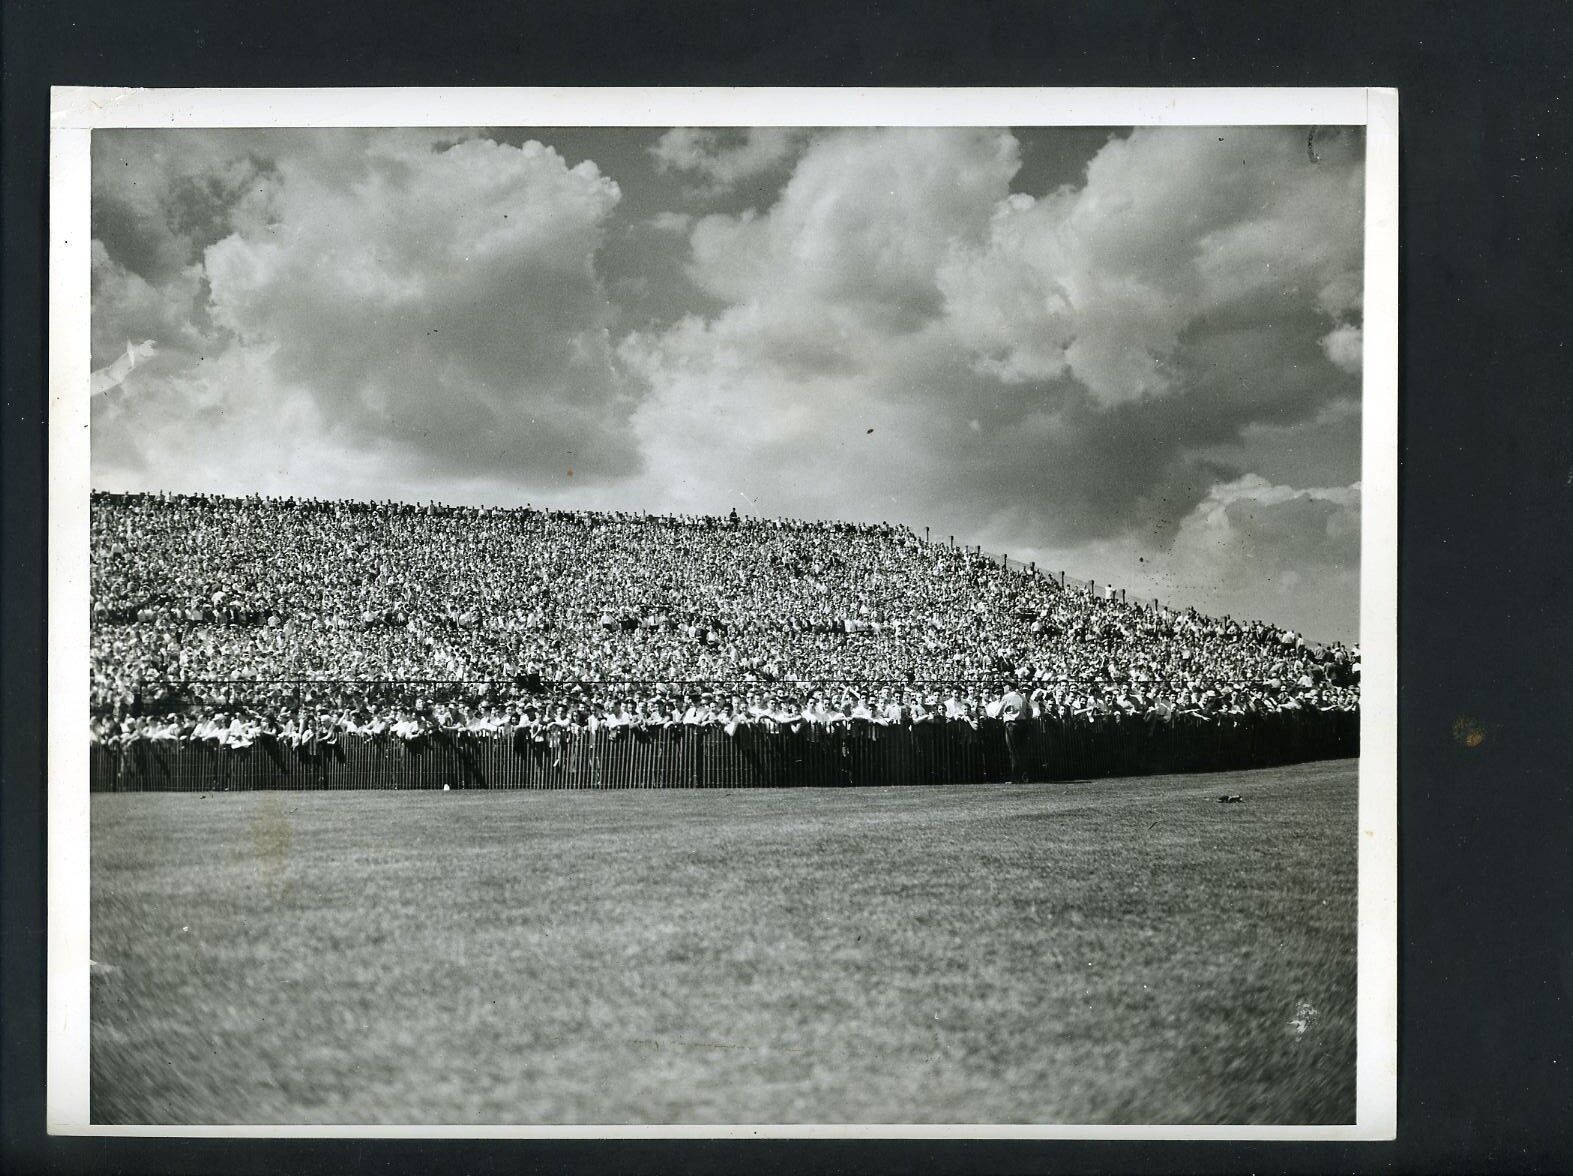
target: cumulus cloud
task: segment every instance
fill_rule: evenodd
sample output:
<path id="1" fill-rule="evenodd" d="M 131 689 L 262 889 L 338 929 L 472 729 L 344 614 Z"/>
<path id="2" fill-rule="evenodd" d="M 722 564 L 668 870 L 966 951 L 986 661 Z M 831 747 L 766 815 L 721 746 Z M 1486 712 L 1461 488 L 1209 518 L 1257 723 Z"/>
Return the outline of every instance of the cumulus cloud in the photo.
<path id="1" fill-rule="evenodd" d="M 739 302 L 763 300 L 803 309 L 811 300 L 900 327 L 938 314 L 942 301 L 936 275 L 940 264 L 955 245 L 980 237 L 988 225 L 993 206 L 1020 165 L 1017 141 L 1006 132 L 970 130 L 899 129 L 839 132 L 821 137 L 802 157 L 773 207 L 766 214 L 714 215 L 701 219 L 694 229 L 692 277 L 716 296 Z"/>
<path id="2" fill-rule="evenodd" d="M 1321 345 L 1329 360 L 1345 372 L 1356 374 L 1361 371 L 1362 363 L 1363 333 L 1361 328 L 1345 323 L 1335 328 L 1321 339 Z"/>
<path id="3" fill-rule="evenodd" d="M 993 207 L 1018 165 L 1015 140 L 999 131 L 845 131 L 821 137 L 805 152 L 774 206 L 764 212 L 700 218 L 691 234 L 690 278 L 725 307 L 711 318 L 689 317 L 670 329 L 636 334 L 625 341 L 622 354 L 651 387 L 634 420 L 654 477 L 696 508 L 714 494 L 742 491 L 777 508 L 891 514 L 891 496 L 905 484 L 890 456 L 907 452 L 920 468 L 930 439 L 910 398 L 950 396 L 936 366 L 955 366 L 948 341 L 931 332 L 944 308 L 935 273 L 958 239 L 982 239 Z M 879 438 L 877 453 L 847 442 L 871 436 Z"/>
<path id="4" fill-rule="evenodd" d="M 280 179 L 267 148 L 278 132 L 246 131 L 244 140 L 216 132 L 96 131 L 92 139 L 92 234 L 116 263 L 155 286 L 190 270 L 207 246 L 236 230 L 262 227 L 271 221 Z"/>
<path id="5" fill-rule="evenodd" d="M 1209 614 L 1268 620 L 1298 629 L 1313 640 L 1358 640 L 1361 485 L 1357 482 L 1346 486 L 1294 487 L 1249 474 L 1211 485 L 1198 503 L 1180 520 L 1171 542 L 1154 546 L 1131 534 L 1092 539 L 1067 547 L 1011 549 L 1018 558 L 1125 589 L 1133 599 L 1153 598 L 1178 607 L 1195 607 Z M 1006 535 L 995 532 L 992 539 L 1002 545 Z"/>
<path id="6" fill-rule="evenodd" d="M 1255 426 L 1282 428 L 1313 419 L 1332 403 L 1358 401 L 1358 382 L 1327 358 L 1318 340 L 1358 307 L 1362 160 L 1357 139 L 1330 140 L 1321 164 L 1308 163 L 1301 134 L 1287 129 L 1141 131 L 1109 142 L 1091 161 L 1083 184 L 1038 194 L 1011 191 L 1021 156 L 1015 136 L 989 130 L 911 130 L 824 132 L 805 149 L 775 205 L 761 211 L 701 218 L 692 231 L 691 278 L 725 305 L 721 312 L 628 340 L 623 353 L 652 387 L 635 420 L 655 464 L 697 504 L 716 488 L 738 489 L 781 506 L 933 520 L 946 529 L 1052 548 L 1126 536 L 1162 550 L 1213 485 L 1241 475 L 1243 462 L 1221 457 Z"/>
<path id="7" fill-rule="evenodd" d="M 686 234 L 692 226 L 694 218 L 691 214 L 672 210 L 663 210 L 647 220 L 646 224 L 656 231 L 665 233 Z"/>
<path id="8" fill-rule="evenodd" d="M 204 349 L 205 335 L 197 323 L 200 301 L 205 296 L 205 277 L 200 263 L 178 266 L 156 283 L 112 259 L 101 241 L 95 240 L 91 248 L 91 288 L 93 311 L 90 333 L 90 349 L 95 368 L 111 364 L 124 352 L 127 342 L 152 338 L 160 347 L 173 351 L 173 364 L 187 362 Z M 158 370 L 143 365 L 142 374 Z"/>
<path id="9" fill-rule="evenodd" d="M 789 159 L 803 136 L 803 131 L 790 128 L 757 127 L 742 129 L 714 129 L 674 128 L 664 133 L 650 149 L 659 169 L 682 173 L 697 178 L 696 192 L 706 195 L 718 195 L 730 190 L 739 183 L 779 168 Z"/>
<path id="10" fill-rule="evenodd" d="M 366 134 L 332 152 L 320 140 L 271 160 L 265 216 L 229 210 L 196 260 L 175 266 L 184 235 L 166 231 L 157 294 L 108 255 L 95 325 L 107 343 L 198 286 L 206 289 L 206 362 L 165 383 L 159 400 L 135 402 L 150 428 L 190 429 L 190 409 L 206 399 L 220 400 L 233 421 L 255 404 L 310 403 L 297 422 L 345 449 L 376 453 L 411 477 L 491 472 L 516 478 L 625 476 L 639 463 L 626 423 L 633 392 L 617 365 L 608 328 L 612 311 L 593 264 L 607 219 L 620 197 L 618 186 L 587 162 L 574 167 L 539 142 L 512 148 L 484 139 L 445 140 L 437 132 Z M 226 365 L 217 358 L 231 349 L 247 353 Z M 237 165 L 221 159 L 214 174 L 225 176 Z"/>
<path id="11" fill-rule="evenodd" d="M 1270 601 L 1272 616 L 1316 634 L 1346 634 L 1359 609 L 1360 484 L 1327 488 L 1299 488 L 1272 484 L 1255 474 L 1215 486 L 1181 525 L 1171 552 L 1178 587 L 1219 611 L 1255 615 Z"/>
<path id="12" fill-rule="evenodd" d="M 1248 129 L 1145 129 L 1109 143 L 1089 164 L 1085 185 L 1034 198 L 1020 193 L 999 204 L 984 246 L 959 249 L 939 275 L 960 340 L 977 351 L 979 368 L 1013 383 L 1049 380 L 1068 373 L 1103 406 L 1191 390 L 1196 382 L 1182 351 L 1188 332 L 1303 318 L 1318 309 L 1342 315 L 1353 309 L 1361 263 L 1361 171 L 1356 154 L 1346 149 L 1322 165 L 1309 164 L 1291 132 Z M 1270 398 L 1279 390 L 1265 379 L 1251 394 Z"/>

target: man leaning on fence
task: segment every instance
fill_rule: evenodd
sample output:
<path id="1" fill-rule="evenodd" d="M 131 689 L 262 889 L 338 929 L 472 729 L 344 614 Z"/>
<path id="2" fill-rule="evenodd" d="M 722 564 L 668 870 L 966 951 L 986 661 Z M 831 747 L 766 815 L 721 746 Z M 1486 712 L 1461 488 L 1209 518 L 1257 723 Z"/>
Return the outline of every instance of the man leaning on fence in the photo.
<path id="1" fill-rule="evenodd" d="M 1026 717 L 1026 701 L 1018 690 L 1010 689 L 1001 700 L 999 718 L 1004 724 L 1010 764 L 1010 779 L 1012 783 L 1026 783 L 1030 781 L 1032 762 L 1029 724 L 1024 721 Z"/>

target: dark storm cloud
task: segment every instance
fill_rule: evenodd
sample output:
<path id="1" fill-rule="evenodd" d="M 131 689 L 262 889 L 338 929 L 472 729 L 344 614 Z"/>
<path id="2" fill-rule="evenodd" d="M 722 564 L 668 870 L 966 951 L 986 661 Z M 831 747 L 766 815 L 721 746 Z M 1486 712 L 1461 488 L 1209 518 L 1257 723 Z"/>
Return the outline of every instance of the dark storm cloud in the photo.
<path id="1" fill-rule="evenodd" d="M 222 136 L 205 132 L 131 131 L 97 131 L 92 142 L 93 197 L 90 216 L 93 236 L 119 265 L 155 284 L 175 276 L 193 263 L 200 263 L 205 248 L 244 226 L 249 216 L 266 217 L 270 196 L 276 192 L 281 178 L 270 160 Z"/>
<path id="2" fill-rule="evenodd" d="M 674 128 L 664 133 L 649 150 L 658 170 L 675 172 L 696 180 L 691 189 L 693 194 L 702 197 L 718 196 L 781 171 L 797 150 L 808 132 L 797 128 L 754 127 L 750 128 Z"/>

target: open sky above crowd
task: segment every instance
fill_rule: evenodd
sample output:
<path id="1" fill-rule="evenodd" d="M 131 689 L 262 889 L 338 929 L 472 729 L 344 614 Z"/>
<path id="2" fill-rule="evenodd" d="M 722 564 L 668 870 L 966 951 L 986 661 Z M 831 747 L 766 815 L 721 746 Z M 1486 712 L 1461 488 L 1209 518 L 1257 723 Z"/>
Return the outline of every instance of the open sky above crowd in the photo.
<path id="1" fill-rule="evenodd" d="M 1360 128 L 230 130 L 103 130 L 93 133 L 92 362 L 110 388 L 93 397 L 92 482 L 101 489 L 274 494 L 893 521 L 1216 615 L 1266 619 L 1322 640 L 1358 641 L 1364 139 Z"/>

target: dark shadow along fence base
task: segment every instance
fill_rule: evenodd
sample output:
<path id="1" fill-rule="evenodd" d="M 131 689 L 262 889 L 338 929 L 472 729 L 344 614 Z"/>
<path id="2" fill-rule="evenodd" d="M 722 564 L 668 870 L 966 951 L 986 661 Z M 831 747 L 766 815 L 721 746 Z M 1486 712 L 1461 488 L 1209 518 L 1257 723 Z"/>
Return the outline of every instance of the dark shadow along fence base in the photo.
<path id="1" fill-rule="evenodd" d="M 553 743 L 513 737 L 431 734 L 409 743 L 393 738 L 352 737 L 296 748 L 268 738 L 242 751 L 191 743 L 145 741 L 90 749 L 91 788 L 99 792 L 273 790 L 439 789 L 443 788 L 552 789 L 723 788 L 975 783 L 1014 780 L 1055 780 L 1246 769 L 1358 755 L 1359 714 L 1314 711 L 1249 717 L 1238 721 L 1151 723 L 1137 718 L 1110 718 L 1072 725 L 1050 721 L 984 722 L 979 729 L 951 723 L 770 733 L 747 727 L 733 737 L 716 728 L 574 735 Z"/>

